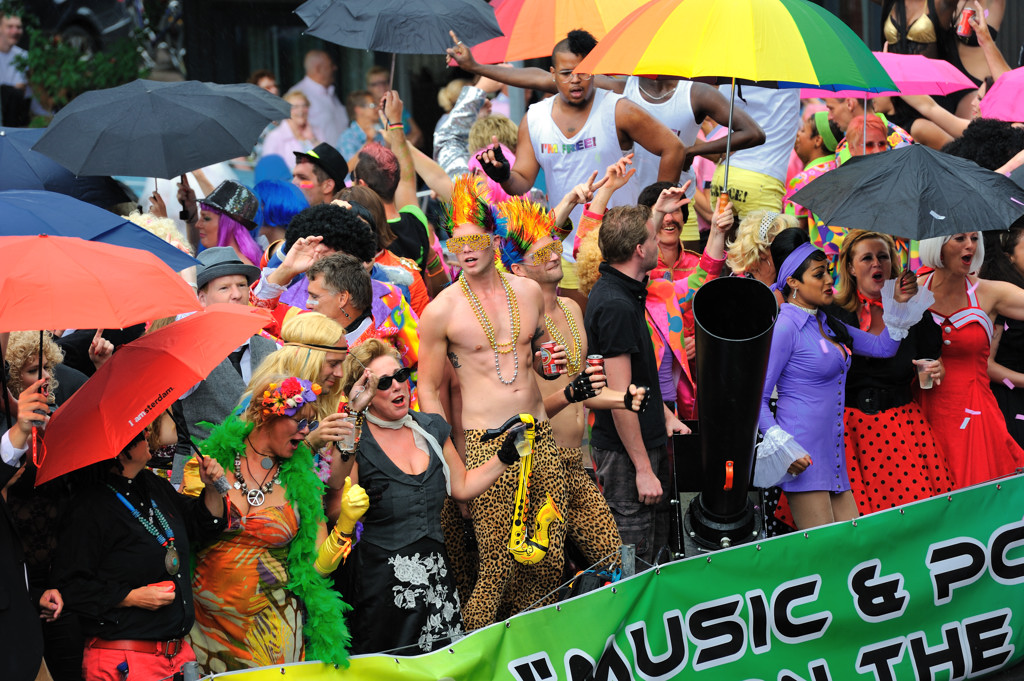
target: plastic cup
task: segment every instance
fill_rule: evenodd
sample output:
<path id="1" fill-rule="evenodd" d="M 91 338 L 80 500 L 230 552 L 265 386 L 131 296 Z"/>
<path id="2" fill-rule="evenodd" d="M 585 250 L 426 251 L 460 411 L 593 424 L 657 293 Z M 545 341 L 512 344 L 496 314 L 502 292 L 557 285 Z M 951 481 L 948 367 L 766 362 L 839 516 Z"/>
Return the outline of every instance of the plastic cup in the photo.
<path id="1" fill-rule="evenodd" d="M 353 425 L 352 433 L 337 441 L 337 447 L 342 451 L 349 452 L 354 451 L 356 443 L 358 439 L 360 429 L 357 423 L 357 417 L 352 414 L 345 416 L 343 420 Z"/>
<path id="2" fill-rule="evenodd" d="M 928 358 L 915 359 L 918 376 L 920 389 L 931 389 L 933 386 L 933 378 L 930 372 L 934 367 L 936 360 Z"/>

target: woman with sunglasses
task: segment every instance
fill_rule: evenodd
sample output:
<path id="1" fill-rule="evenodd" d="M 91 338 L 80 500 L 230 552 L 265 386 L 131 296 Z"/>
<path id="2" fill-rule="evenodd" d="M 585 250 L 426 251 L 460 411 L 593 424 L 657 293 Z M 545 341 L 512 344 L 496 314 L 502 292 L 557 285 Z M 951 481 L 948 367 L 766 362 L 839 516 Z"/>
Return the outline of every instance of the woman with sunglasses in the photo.
<path id="1" fill-rule="evenodd" d="M 440 415 L 410 411 L 409 369 L 402 366 L 397 352 L 389 345 L 373 338 L 352 349 L 345 361 L 343 389 L 349 392 L 367 369 L 377 390 L 366 412 L 362 433 L 348 475 L 371 493 L 371 507 L 363 519 L 363 534 L 344 569 L 337 573 L 335 582 L 353 608 L 349 618 L 353 654 L 387 651 L 405 655 L 418 654 L 446 645 L 463 634 L 460 605 L 449 568 L 441 525 L 441 508 L 448 493 L 459 501 L 471 500 L 488 489 L 519 456 L 512 435 L 507 435 L 500 452 L 477 468 L 467 471 L 450 438 L 451 428 Z"/>
<path id="2" fill-rule="evenodd" d="M 274 376 L 252 384 L 252 399 L 240 414 L 232 414 L 199 446 L 203 454 L 222 464 L 231 487 L 227 493 L 227 526 L 219 540 L 198 552 L 192 584 L 197 618 L 189 638 L 203 672 L 207 674 L 314 659 L 336 664 L 345 663 L 347 631 L 342 613 L 345 607 L 325 576 L 332 572 L 357 540 L 356 523 L 370 503 L 359 486 L 346 483 L 338 522 L 329 535 L 323 509 L 323 486 L 313 470 L 312 455 L 305 441 L 317 427 L 316 403 L 323 392 L 319 384 L 295 377 Z"/>
<path id="3" fill-rule="evenodd" d="M 824 313 L 834 298 L 833 282 L 825 253 L 811 245 L 805 231 L 793 227 L 779 233 L 771 244 L 772 261 L 779 264 L 775 288 L 781 289 L 784 301 L 774 328 L 762 399 L 759 427 L 765 438 L 758 447 L 754 484 L 765 487 L 777 484 L 785 491 L 798 530 L 858 517 L 857 506 L 853 497 L 844 454 L 844 401 L 846 377 L 853 353 L 874 357 L 891 357 L 899 349 L 899 342 L 920 318 L 932 296 L 925 294 L 905 305 L 917 291 L 916 280 L 887 284 L 883 289 L 885 333 L 875 335 L 846 324 Z M 773 415 L 769 402 L 774 388 L 778 389 L 777 409 Z"/>
<path id="4" fill-rule="evenodd" d="M 332 521 L 337 519 L 338 494 L 343 490 L 345 478 L 334 470 L 337 459 L 337 443 L 352 437 L 353 425 L 345 418 L 347 411 L 357 412 L 365 408 L 373 394 L 373 387 L 368 384 L 368 374 L 357 381 L 349 396 L 342 392 L 343 364 L 348 348 L 343 328 L 336 322 L 317 312 L 307 312 L 290 318 L 283 324 L 281 338 L 284 342 L 284 346 L 270 354 L 254 372 L 250 385 L 260 385 L 276 375 L 292 376 L 318 383 L 322 388 L 322 392 L 314 404 L 315 416 L 320 425 L 311 431 L 305 442 L 313 452 L 314 467 L 321 480 L 328 485 L 328 508 L 334 511 L 329 517 Z M 241 405 L 247 405 L 252 393 L 247 392 L 242 395 Z"/>

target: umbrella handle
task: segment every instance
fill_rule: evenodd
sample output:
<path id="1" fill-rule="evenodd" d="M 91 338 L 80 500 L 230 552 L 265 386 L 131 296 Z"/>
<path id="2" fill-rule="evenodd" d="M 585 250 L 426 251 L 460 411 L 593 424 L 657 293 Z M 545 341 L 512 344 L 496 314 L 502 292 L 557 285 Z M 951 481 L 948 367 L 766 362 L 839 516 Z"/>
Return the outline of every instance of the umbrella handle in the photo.
<path id="1" fill-rule="evenodd" d="M 45 444 L 38 435 L 37 427 L 33 425 L 31 434 L 32 446 L 32 460 L 37 469 L 41 466 L 46 457 L 47 452 Z"/>

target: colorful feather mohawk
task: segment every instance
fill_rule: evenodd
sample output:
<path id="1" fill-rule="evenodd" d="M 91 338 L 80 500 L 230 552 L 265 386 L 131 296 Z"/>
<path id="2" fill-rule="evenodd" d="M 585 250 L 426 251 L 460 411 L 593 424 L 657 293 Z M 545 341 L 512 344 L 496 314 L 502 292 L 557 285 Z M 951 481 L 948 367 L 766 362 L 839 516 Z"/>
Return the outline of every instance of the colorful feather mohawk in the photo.
<path id="1" fill-rule="evenodd" d="M 510 270 L 512 264 L 522 263 L 525 254 L 535 242 L 545 237 L 554 237 L 556 230 L 554 214 L 542 205 L 520 197 L 514 197 L 501 203 L 497 210 L 505 228 L 498 234 L 501 238 L 500 257 L 505 268 Z"/>
<path id="2" fill-rule="evenodd" d="M 495 212 L 489 203 L 489 194 L 483 178 L 474 174 L 463 174 L 454 179 L 451 203 L 444 206 L 444 227 L 450 237 L 456 225 L 469 223 L 480 227 L 492 234 L 497 230 L 497 222 Z"/>

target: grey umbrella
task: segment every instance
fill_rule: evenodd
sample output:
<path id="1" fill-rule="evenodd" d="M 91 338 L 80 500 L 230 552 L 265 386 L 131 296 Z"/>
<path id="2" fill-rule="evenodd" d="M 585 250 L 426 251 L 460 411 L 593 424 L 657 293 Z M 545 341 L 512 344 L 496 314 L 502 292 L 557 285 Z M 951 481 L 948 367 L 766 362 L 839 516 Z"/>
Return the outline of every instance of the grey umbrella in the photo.
<path id="1" fill-rule="evenodd" d="M 791 197 L 793 202 L 808 209 L 826 224 L 849 229 L 872 230 L 904 238 L 919 239 L 979 230 L 1004 229 L 1024 215 L 1024 190 L 1007 177 L 981 167 L 971 161 L 933 150 L 923 145 L 915 144 L 904 148 L 852 158 L 839 167 L 815 179 Z"/>
<path id="2" fill-rule="evenodd" d="M 404 54 L 443 54 L 451 44 L 448 31 L 453 30 L 468 46 L 503 35 L 496 19 L 493 7 L 482 0 L 329 0 L 309 0 L 294 11 L 308 26 L 306 33 L 335 44 L 352 48 Z"/>
<path id="3" fill-rule="evenodd" d="M 45 133 L 32 148 L 46 155 L 78 175 L 126 175 L 169 179 L 208 165 L 248 154 L 269 122 L 290 117 L 290 105 L 280 98 L 250 84 L 217 84 L 194 81 L 168 83 L 140 79 L 119 87 L 88 92 L 76 98 L 56 115 Z"/>

